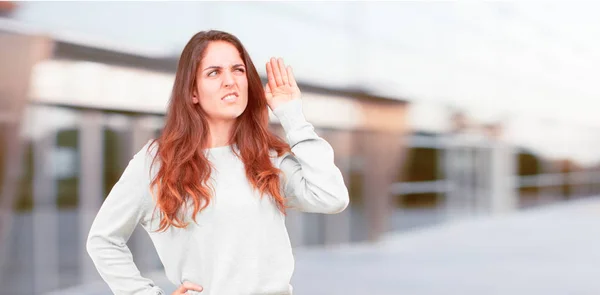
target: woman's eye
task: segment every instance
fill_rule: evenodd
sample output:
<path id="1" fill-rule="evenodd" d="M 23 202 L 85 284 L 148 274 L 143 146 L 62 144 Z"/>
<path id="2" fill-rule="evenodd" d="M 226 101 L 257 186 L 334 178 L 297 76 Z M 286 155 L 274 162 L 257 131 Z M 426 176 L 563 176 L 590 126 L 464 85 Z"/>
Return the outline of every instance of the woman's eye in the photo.
<path id="1" fill-rule="evenodd" d="M 243 73 L 246 71 L 242 68 L 238 68 L 234 70 L 242 73 Z"/>
<path id="2" fill-rule="evenodd" d="M 209 72 L 207 76 L 211 77 L 216 75 L 217 71 L 213 71 Z"/>

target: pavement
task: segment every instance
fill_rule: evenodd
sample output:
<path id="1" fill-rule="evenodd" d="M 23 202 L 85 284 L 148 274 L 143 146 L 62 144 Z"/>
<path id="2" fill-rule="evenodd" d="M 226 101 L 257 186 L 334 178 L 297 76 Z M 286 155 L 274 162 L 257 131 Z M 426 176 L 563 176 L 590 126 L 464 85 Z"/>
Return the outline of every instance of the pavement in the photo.
<path id="1" fill-rule="evenodd" d="M 575 295 L 600 294 L 600 198 L 589 198 L 518 211 L 511 214 L 463 219 L 423 228 L 389 234 L 378 243 L 357 243 L 330 248 L 295 248 L 296 268 L 292 283 L 295 295 L 364 295 L 397 295 L 402 294 L 421 295 L 454 294 L 469 295 L 492 294 L 525 294 L 530 295 L 571 294 Z M 102 281 L 94 284 L 53 292 L 45 295 L 110 295 L 110 291 Z M 175 289 L 160 271 L 149 275 L 160 286 L 169 292 Z"/>

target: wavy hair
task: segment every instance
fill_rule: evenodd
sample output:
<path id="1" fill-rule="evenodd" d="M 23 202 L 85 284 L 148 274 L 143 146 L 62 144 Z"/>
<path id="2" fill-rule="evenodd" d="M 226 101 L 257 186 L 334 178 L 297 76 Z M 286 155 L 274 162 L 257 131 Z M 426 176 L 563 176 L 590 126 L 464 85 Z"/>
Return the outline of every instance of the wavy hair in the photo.
<path id="1" fill-rule="evenodd" d="M 268 106 L 260 77 L 248 53 L 238 38 L 226 32 L 213 30 L 199 32 L 192 37 L 183 49 L 179 62 L 162 132 L 150 145 L 157 145 L 156 153 L 152 161 L 153 166 L 157 160 L 161 163 L 155 177 L 151 182 L 150 187 L 160 213 L 159 231 L 167 230 L 171 226 L 184 229 L 190 223 L 184 222 L 186 210 L 182 210 L 189 200 L 193 202 L 193 219 L 196 223 L 196 215 L 208 206 L 215 190 L 209 184 L 212 167 L 203 150 L 208 145 L 209 127 L 206 114 L 198 104 L 192 104 L 192 94 L 195 86 L 198 67 L 210 42 L 225 41 L 236 47 L 247 69 L 248 91 L 248 103 L 246 108 L 236 121 L 229 142 L 236 144 L 239 150 L 234 152 L 244 164 L 246 177 L 254 188 L 260 192 L 261 198 L 265 194 L 269 194 L 277 207 L 284 215 L 286 210 L 285 200 L 280 189 L 280 169 L 274 167 L 271 161 L 271 151 L 275 151 L 279 157 L 291 150 L 289 145 L 269 130 Z"/>

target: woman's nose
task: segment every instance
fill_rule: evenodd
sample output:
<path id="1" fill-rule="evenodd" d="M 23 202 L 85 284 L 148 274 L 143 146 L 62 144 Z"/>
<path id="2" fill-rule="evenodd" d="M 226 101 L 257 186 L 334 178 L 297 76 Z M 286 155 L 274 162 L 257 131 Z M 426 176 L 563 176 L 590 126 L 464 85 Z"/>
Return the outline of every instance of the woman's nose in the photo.
<path id="1" fill-rule="evenodd" d="M 226 88 L 233 86 L 234 82 L 233 74 L 229 72 L 225 72 L 223 76 L 223 83 Z"/>

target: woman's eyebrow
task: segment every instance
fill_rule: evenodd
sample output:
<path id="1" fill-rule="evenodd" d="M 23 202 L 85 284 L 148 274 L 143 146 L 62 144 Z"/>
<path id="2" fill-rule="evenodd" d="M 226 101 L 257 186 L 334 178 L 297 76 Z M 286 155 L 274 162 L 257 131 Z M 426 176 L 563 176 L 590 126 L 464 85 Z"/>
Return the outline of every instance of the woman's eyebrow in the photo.
<path id="1" fill-rule="evenodd" d="M 220 69 L 223 67 L 219 66 L 210 66 L 202 70 L 205 71 L 209 69 Z M 245 67 L 244 64 L 236 64 L 231 66 L 232 68 L 237 67 Z"/>
<path id="2" fill-rule="evenodd" d="M 202 70 L 205 71 L 209 69 L 220 69 L 223 67 L 217 66 L 210 66 Z"/>

